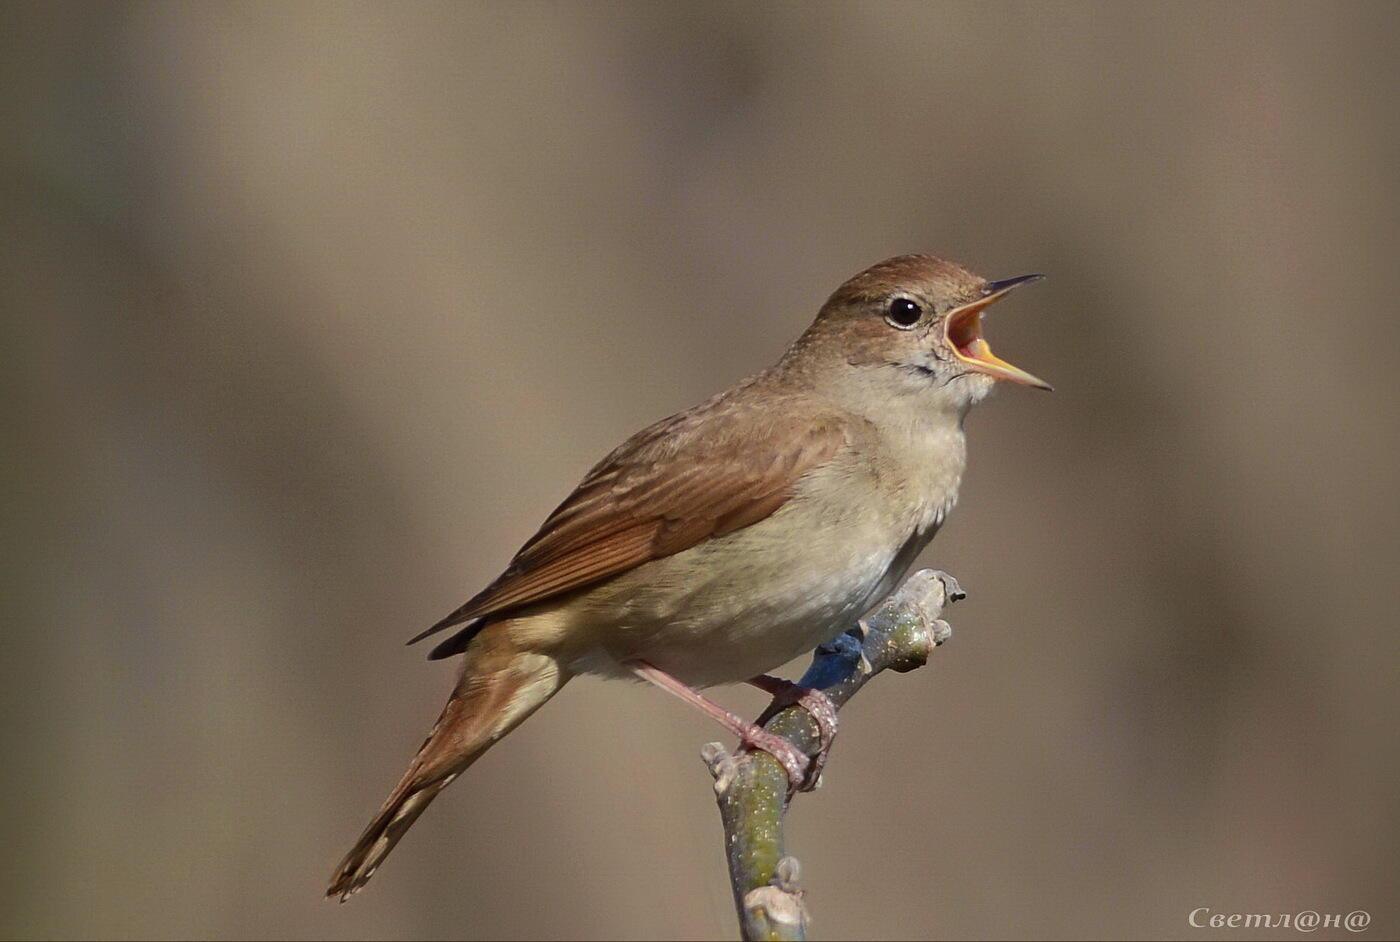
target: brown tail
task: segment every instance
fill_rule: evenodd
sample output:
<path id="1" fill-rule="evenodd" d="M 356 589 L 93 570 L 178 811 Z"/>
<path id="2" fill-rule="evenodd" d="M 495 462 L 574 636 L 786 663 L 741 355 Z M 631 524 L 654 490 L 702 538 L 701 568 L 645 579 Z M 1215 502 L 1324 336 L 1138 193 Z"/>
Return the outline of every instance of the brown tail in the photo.
<path id="1" fill-rule="evenodd" d="M 553 657 L 512 647 L 505 635 L 504 623 L 482 632 L 467 652 L 461 677 L 436 724 L 403 777 L 333 875 L 326 895 L 344 901 L 364 886 L 410 826 L 434 798 L 482 754 L 555 694 L 568 678 Z"/>

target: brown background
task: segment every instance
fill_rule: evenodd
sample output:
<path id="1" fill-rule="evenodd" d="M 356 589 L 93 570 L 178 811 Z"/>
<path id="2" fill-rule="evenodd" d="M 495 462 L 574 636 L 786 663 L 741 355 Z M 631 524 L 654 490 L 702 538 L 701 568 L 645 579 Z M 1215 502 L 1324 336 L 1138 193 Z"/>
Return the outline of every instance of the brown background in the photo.
<path id="1" fill-rule="evenodd" d="M 971 590 L 931 670 L 878 682 L 849 711 L 824 790 L 801 801 L 790 822 L 821 937 L 1183 936 L 1188 912 L 1372 911 L 1375 939 L 1397 932 L 1397 436 L 1400 20 L 1394 5 L 384 5 L 7 5 L 0 14 L 3 334 L 3 779 L 0 935 L 147 937 L 732 936 L 716 813 L 696 750 L 715 733 L 682 706 L 641 687 L 578 681 L 439 801 L 362 898 L 343 908 L 320 901 L 325 876 L 392 784 L 438 708 L 453 671 L 401 642 L 483 585 L 595 458 L 637 427 L 706 396 L 774 359 L 839 280 L 887 254 L 932 250 L 998 278 L 1036 269 L 1051 275 L 991 318 L 998 351 L 1058 384 L 1054 396 L 1007 388 L 970 419 L 971 466 L 960 509 L 927 556 Z M 720 691 L 748 711 L 756 695 Z"/>

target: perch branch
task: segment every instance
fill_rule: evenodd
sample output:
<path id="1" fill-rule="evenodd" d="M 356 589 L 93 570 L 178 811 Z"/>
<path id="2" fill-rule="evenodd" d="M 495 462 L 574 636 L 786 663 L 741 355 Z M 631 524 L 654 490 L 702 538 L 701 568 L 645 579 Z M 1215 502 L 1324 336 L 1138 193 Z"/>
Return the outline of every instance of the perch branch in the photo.
<path id="1" fill-rule="evenodd" d="M 718 743 L 709 743 L 701 753 L 712 775 L 725 835 L 729 870 L 743 940 L 803 940 L 809 919 L 800 887 L 798 861 L 784 853 L 783 824 L 789 799 L 788 776 L 782 765 L 768 753 L 755 750 L 732 755 Z M 846 633 L 816 649 L 812 664 L 798 683 L 821 691 L 840 708 L 869 680 L 888 668 L 902 673 L 924 665 L 933 649 L 951 635 L 951 627 L 940 618 L 945 605 L 965 597 L 955 578 L 945 573 L 925 569 L 911 576 L 878 610 Z M 818 750 L 820 730 L 804 707 L 775 701 L 758 720 L 764 728 L 785 738 L 810 757 Z"/>

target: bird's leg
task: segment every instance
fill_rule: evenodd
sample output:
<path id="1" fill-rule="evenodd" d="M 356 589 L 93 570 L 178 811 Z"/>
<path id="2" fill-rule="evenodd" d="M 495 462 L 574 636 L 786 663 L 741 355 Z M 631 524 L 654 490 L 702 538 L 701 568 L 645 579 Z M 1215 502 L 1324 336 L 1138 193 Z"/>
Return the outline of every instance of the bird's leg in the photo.
<path id="1" fill-rule="evenodd" d="M 800 705 L 810 714 L 819 731 L 819 751 L 813 758 L 808 773 L 807 791 L 813 788 L 825 764 L 839 725 L 836 706 L 822 691 L 769 675 L 759 675 L 746 682 L 774 696 L 774 701 L 759 719 L 760 724 L 782 709 L 792 705 Z"/>
<path id="2" fill-rule="evenodd" d="M 739 738 L 742 747 L 756 748 L 771 754 L 786 770 L 791 791 L 801 790 L 816 777 L 808 774 L 811 760 L 786 739 L 745 720 L 663 671 L 644 661 L 634 660 L 625 664 L 638 677 L 659 687 L 695 707 Z"/>

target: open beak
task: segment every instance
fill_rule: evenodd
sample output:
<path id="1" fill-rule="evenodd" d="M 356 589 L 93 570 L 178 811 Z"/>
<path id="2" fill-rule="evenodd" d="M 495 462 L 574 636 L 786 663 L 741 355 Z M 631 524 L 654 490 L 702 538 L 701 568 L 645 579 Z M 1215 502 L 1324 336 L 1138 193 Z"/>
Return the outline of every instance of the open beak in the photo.
<path id="1" fill-rule="evenodd" d="M 1031 274 L 987 283 L 980 298 L 953 310 L 946 316 L 944 324 L 945 340 L 957 357 L 971 369 L 1003 380 L 1052 391 L 1050 384 L 994 355 L 982 335 L 981 318 L 983 311 L 1019 286 L 1040 280 L 1044 275 Z"/>

